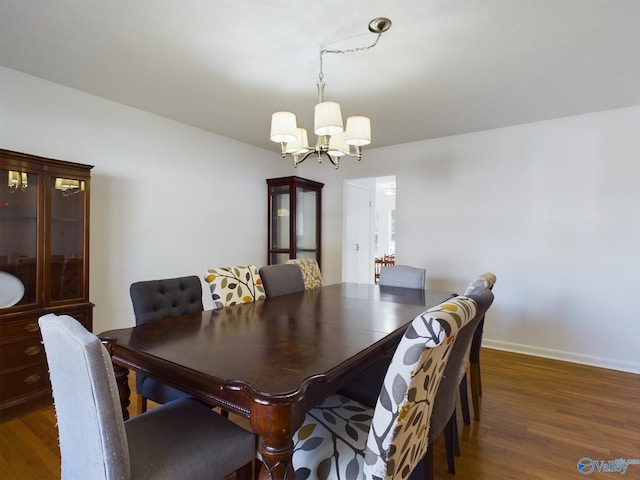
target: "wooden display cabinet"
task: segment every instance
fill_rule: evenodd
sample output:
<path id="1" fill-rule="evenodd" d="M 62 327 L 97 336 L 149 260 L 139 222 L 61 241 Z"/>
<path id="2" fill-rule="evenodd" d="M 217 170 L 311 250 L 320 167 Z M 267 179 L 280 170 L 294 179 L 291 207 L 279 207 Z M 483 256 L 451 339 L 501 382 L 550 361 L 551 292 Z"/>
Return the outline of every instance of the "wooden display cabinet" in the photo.
<path id="1" fill-rule="evenodd" d="M 72 315 L 91 331 L 93 305 L 89 300 L 89 219 L 90 175 L 92 166 L 44 158 L 0 149 L 0 423 L 51 403 L 51 393 L 45 354 L 42 346 L 38 323 L 39 317 L 48 313 Z"/>
<path id="2" fill-rule="evenodd" d="M 321 266 L 321 195 L 324 184 L 314 181 L 294 176 L 268 179 L 268 264 L 286 263 L 288 259 L 303 258 L 315 258 Z"/>

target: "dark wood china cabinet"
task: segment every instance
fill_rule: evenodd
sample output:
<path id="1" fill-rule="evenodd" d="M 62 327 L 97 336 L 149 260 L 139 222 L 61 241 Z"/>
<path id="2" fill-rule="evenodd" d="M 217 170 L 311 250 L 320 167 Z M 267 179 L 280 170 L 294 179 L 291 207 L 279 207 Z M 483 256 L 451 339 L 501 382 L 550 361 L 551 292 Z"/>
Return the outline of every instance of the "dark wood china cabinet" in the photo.
<path id="1" fill-rule="evenodd" d="M 92 330 L 92 304 L 89 300 L 89 216 L 90 174 L 92 166 L 56 160 L 0 149 L 0 423 L 51 403 L 51 393 L 47 366 L 38 325 L 38 318 L 46 313 L 68 314 L 79 320 L 87 329 Z"/>
<path id="2" fill-rule="evenodd" d="M 321 266 L 321 195 L 324 184 L 314 181 L 295 176 L 268 179 L 268 264 L 275 264 L 286 263 L 288 259 L 315 258 Z"/>

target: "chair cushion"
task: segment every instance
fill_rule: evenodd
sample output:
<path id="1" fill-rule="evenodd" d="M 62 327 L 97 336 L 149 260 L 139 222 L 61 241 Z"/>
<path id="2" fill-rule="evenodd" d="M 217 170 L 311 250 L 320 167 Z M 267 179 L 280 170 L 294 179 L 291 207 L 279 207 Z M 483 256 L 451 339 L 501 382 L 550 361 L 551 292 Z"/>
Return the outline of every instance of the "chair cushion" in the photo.
<path id="1" fill-rule="evenodd" d="M 247 266 L 239 266 L 216 268 L 208 269 L 204 277 L 206 281 L 209 285 L 215 310 L 226 306 L 266 299 L 265 292 L 260 275 L 255 265 L 249 265 Z"/>
<path id="2" fill-rule="evenodd" d="M 305 289 L 308 290 L 318 288 L 323 285 L 323 281 L 320 269 L 316 259 L 312 258 L 303 258 L 301 259 L 291 259 L 286 262 L 289 264 L 296 264 L 300 266 L 305 285 Z"/>
<path id="3" fill-rule="evenodd" d="M 360 479 L 361 475 L 367 438 L 374 410 L 342 395 L 332 395 L 307 413 L 303 425 L 293 437 L 294 449 L 292 460 L 296 479 Z"/>
<path id="4" fill-rule="evenodd" d="M 165 480 L 183 480 L 213 478 L 223 478 L 252 460 L 255 456 L 255 436 L 222 416 L 214 413 L 207 407 L 192 399 L 184 399 L 168 403 L 125 422 L 131 465 L 131 479 L 148 480 L 161 478 Z"/>

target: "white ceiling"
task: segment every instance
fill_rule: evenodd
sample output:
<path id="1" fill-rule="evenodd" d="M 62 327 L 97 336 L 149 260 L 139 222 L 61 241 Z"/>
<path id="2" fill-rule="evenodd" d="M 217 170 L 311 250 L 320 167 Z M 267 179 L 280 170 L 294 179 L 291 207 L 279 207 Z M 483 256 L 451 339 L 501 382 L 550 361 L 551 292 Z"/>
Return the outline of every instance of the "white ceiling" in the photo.
<path id="1" fill-rule="evenodd" d="M 325 99 L 341 102 L 344 117 L 358 113 L 372 117 L 373 147 L 377 147 L 640 104 L 640 0 L 132 0 L 0 0 L 0 63 L 4 66 L 151 112 L 254 145 L 279 150 L 268 139 L 271 112 L 284 109 L 298 113 L 298 124 L 311 129 L 321 48 L 344 49 L 368 45 L 376 38 L 366 28 L 373 17 L 388 16 L 394 23 L 375 48 L 358 53 L 324 56 Z"/>

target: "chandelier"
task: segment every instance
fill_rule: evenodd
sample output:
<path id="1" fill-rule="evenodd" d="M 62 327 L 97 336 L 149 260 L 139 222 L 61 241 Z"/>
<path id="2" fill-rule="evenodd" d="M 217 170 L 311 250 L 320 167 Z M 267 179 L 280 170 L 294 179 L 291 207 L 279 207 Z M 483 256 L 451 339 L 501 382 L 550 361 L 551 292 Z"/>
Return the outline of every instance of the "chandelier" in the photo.
<path id="1" fill-rule="evenodd" d="M 13 171 L 9 170 L 8 173 L 8 186 L 11 194 L 19 190 L 24 191 L 28 188 L 28 180 L 27 173 L 23 172 Z"/>
<path id="2" fill-rule="evenodd" d="M 54 189 L 61 191 L 62 196 L 66 197 L 75 195 L 84 191 L 85 189 L 85 181 L 71 179 L 59 177 L 55 179 Z"/>
<path id="3" fill-rule="evenodd" d="M 344 50 L 335 50 L 321 49 L 320 54 L 320 65 L 317 85 L 318 89 L 318 101 L 314 113 L 314 132 L 317 136 L 316 146 L 309 146 L 307 130 L 297 126 L 295 113 L 281 111 L 273 113 L 271 124 L 270 139 L 274 142 L 281 144 L 281 154 L 284 159 L 289 153 L 293 158 L 294 168 L 311 155 L 315 155 L 320 163 L 325 155 L 337 169 L 342 156 L 357 157 L 359 162 L 362 157 L 362 147 L 371 143 L 370 118 L 363 116 L 352 116 L 348 118 L 344 130 L 341 111 L 339 103 L 324 100 L 323 63 L 323 55 L 327 53 L 336 54 L 350 53 L 370 49 L 376 46 L 382 34 L 390 28 L 392 22 L 387 18 L 376 18 L 371 21 L 368 26 L 370 32 L 377 34 L 375 41 L 368 46 Z"/>

